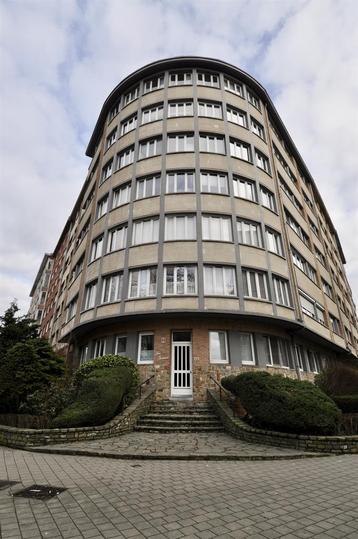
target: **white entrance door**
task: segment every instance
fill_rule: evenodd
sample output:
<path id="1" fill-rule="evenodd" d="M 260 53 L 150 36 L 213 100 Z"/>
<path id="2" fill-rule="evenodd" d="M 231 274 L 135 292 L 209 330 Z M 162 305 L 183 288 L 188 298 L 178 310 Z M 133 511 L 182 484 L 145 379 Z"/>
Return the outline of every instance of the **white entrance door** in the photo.
<path id="1" fill-rule="evenodd" d="M 172 390 L 171 392 L 172 396 L 181 397 L 188 397 L 192 396 L 192 355 L 191 336 L 190 332 L 173 332 L 172 347 Z"/>

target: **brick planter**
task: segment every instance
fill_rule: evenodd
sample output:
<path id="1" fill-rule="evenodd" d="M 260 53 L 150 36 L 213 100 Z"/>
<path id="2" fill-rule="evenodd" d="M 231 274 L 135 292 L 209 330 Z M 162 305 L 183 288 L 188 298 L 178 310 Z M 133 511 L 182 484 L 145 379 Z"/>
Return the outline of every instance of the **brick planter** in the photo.
<path id="1" fill-rule="evenodd" d="M 208 389 L 208 400 L 209 402 L 221 419 L 225 428 L 230 434 L 248 442 L 291 448 L 314 452 L 339 454 L 346 453 L 358 453 L 358 435 L 350 436 L 324 436 L 302 435 L 272 431 L 254 428 L 250 426 L 238 418 L 234 417 L 232 411 L 225 401 L 220 401 L 218 393 L 212 390 Z"/>
<path id="2" fill-rule="evenodd" d="M 110 421 L 101 426 L 90 427 L 43 429 L 25 429 L 0 425 L 0 445 L 11 447 L 20 448 L 42 445 L 108 438 L 114 436 L 119 435 L 132 430 L 139 417 L 148 411 L 155 397 L 155 388 L 150 388 L 143 394 L 141 398 L 134 401 L 125 410 Z"/>

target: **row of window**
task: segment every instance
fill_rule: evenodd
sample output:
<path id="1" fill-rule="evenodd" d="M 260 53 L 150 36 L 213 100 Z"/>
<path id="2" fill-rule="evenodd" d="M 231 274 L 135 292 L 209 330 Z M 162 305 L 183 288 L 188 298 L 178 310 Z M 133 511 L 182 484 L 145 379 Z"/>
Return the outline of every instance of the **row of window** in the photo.
<path id="1" fill-rule="evenodd" d="M 252 129 L 250 130 L 265 141 L 265 131 L 263 125 L 250 115 L 248 120 L 247 112 L 227 104 L 226 111 L 226 117 L 228 121 L 236 124 L 247 129 Z M 138 116 L 136 112 L 122 121 L 119 128 L 115 127 L 109 134 L 106 139 L 105 150 L 109 148 L 116 142 L 118 135 L 122 136 L 138 127 Z M 194 105 L 192 100 L 178 100 L 174 101 L 169 101 L 167 118 L 173 118 L 189 116 L 194 116 Z M 219 119 L 223 119 L 223 115 L 222 104 L 218 102 L 198 100 L 198 116 Z M 164 107 L 163 103 L 159 103 L 142 109 L 140 113 L 141 125 L 157 121 L 162 120 Z"/>
<path id="2" fill-rule="evenodd" d="M 197 220 L 196 215 L 190 214 L 166 215 L 164 225 L 164 241 L 197 240 Z M 201 223 L 202 227 L 202 239 L 209 241 L 233 242 L 232 217 L 220 215 L 202 215 Z M 131 246 L 149 243 L 155 243 L 159 241 L 159 217 L 153 217 L 142 220 L 134 221 L 131 242 Z M 242 218 L 236 218 L 236 224 L 239 243 L 257 247 L 264 248 L 264 237 L 260 223 Z M 127 244 L 127 223 L 108 230 L 106 253 L 125 248 Z M 267 250 L 284 257 L 283 242 L 280 233 L 266 226 L 265 231 Z M 92 243 L 89 262 L 91 262 L 100 257 L 104 254 L 104 235 L 102 234 L 95 239 Z M 75 267 L 76 273 L 79 269 Z"/>
<path id="3" fill-rule="evenodd" d="M 249 143 L 230 137 L 230 156 L 246 161 L 253 164 L 253 154 L 254 156 L 256 165 L 267 173 L 271 173 L 269 158 L 256 148 L 252 151 L 251 145 Z M 134 145 L 117 154 L 116 159 L 112 158 L 105 164 L 102 170 L 100 181 L 101 184 L 109 178 L 113 172 L 126 166 L 134 162 Z M 194 133 L 184 133 L 182 134 L 169 134 L 167 140 L 167 152 L 171 153 L 194 152 Z M 206 153 L 214 153 L 226 155 L 226 151 L 225 140 L 223 136 L 205 134 L 201 133 L 199 136 L 199 151 Z M 138 159 L 143 159 L 162 154 L 162 137 L 156 137 L 139 142 Z"/>
<path id="4" fill-rule="evenodd" d="M 220 77 L 218 73 L 198 70 L 196 74 L 196 82 L 198 85 L 216 88 L 220 88 Z M 194 80 L 192 71 L 176 71 L 169 73 L 169 77 L 168 86 L 192 85 Z M 164 87 L 164 72 L 144 81 L 143 86 L 143 94 L 160 89 Z M 243 84 L 229 77 L 224 76 L 224 89 L 245 99 L 245 96 Z M 123 97 L 123 106 L 127 105 L 139 97 L 139 84 L 129 90 Z M 260 111 L 260 100 L 252 91 L 246 88 L 247 96 L 248 101 L 256 108 Z M 118 113 L 120 109 L 118 102 L 109 112 L 108 120 L 111 121 Z"/>
<path id="5" fill-rule="evenodd" d="M 301 302 L 302 311 L 304 314 L 314 319 L 323 325 L 328 326 L 325 312 L 324 307 L 315 300 L 303 292 L 299 290 L 300 304 Z M 334 333 L 341 335 L 342 333 L 341 329 L 341 325 L 339 321 L 335 316 L 328 312 L 328 318 L 330 322 L 330 325 Z"/>

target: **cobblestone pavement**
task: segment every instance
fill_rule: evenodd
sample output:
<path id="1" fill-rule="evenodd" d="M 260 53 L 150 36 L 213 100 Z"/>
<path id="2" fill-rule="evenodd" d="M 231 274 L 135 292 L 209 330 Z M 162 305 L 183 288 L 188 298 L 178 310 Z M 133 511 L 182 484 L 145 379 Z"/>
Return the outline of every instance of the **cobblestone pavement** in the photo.
<path id="1" fill-rule="evenodd" d="M 58 444 L 41 448 L 46 452 L 59 452 L 73 454 L 90 454 L 102 456 L 111 456 L 117 458 L 144 458 L 187 458 L 238 459 L 236 460 L 287 458 L 298 458 L 313 455 L 299 450 L 273 447 L 256 444 L 250 444 L 222 432 L 212 433 L 144 433 L 134 432 L 105 440 L 99 440 Z"/>
<path id="2" fill-rule="evenodd" d="M 208 539 L 216 537 L 239 539 L 249 537 L 253 539 L 341 538 L 358 539 L 358 457 L 351 455 L 299 460 L 244 462 L 167 461 L 134 461 L 42 454 L 3 448 L 0 452 L 0 479 L 19 481 L 17 485 L 0 490 L 1 539 L 34 539 L 47 538 L 56 539 L 145 538 L 158 539 L 186 537 Z M 32 500 L 10 496 L 24 486 L 29 486 L 35 483 L 64 487 L 68 489 L 49 501 Z"/>

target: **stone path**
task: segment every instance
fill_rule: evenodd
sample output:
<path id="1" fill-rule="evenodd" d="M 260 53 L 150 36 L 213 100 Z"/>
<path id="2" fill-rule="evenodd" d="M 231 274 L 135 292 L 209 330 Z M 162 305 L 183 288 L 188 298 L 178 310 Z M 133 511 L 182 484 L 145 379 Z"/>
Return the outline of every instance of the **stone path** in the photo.
<path id="1" fill-rule="evenodd" d="M 0 489 L 0 539 L 101 539 L 105 538 L 124 539 L 172 539 L 181 538 L 204 539 L 218 538 L 223 539 L 301 539 L 305 538 L 326 539 L 337 538 L 358 539 L 358 457 L 351 455 L 314 459 L 255 462 L 133 461 L 43 454 L 0 448 L 0 479 L 8 479 L 20 482 L 10 488 Z M 49 501 L 32 500 L 10 496 L 22 488 L 36 483 L 64 487 L 68 489 Z"/>
<path id="2" fill-rule="evenodd" d="M 316 453 L 307 453 L 298 450 L 274 447 L 248 443 L 222 432 L 212 433 L 144 433 L 134 432 L 117 437 L 108 439 L 60 444 L 40 447 L 35 450 L 51 453 L 81 455 L 105 456 L 115 458 L 141 458 L 164 459 L 247 460 L 302 458 L 312 456 L 320 456 Z"/>

